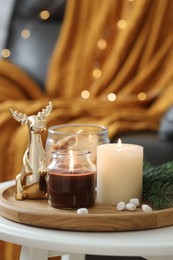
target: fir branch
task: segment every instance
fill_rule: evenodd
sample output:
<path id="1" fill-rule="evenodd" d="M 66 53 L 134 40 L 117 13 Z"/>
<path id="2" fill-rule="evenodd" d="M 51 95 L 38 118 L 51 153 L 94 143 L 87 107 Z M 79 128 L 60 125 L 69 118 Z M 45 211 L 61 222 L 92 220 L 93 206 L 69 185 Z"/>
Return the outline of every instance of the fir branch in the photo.
<path id="1" fill-rule="evenodd" d="M 152 207 L 156 209 L 163 209 L 173 207 L 173 161 L 157 166 L 152 166 L 144 161 L 143 185 L 143 200 L 146 201 L 151 204 Z"/>

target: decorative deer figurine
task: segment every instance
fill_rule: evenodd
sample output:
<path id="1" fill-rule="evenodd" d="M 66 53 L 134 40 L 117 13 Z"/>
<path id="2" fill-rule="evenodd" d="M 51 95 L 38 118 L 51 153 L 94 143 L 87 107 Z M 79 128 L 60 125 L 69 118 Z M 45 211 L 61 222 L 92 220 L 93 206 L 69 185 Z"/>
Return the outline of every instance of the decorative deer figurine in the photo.
<path id="1" fill-rule="evenodd" d="M 46 120 L 51 111 L 53 107 L 51 102 L 49 102 L 48 106 L 36 115 L 26 116 L 28 115 L 14 111 L 10 109 L 11 114 L 14 119 L 18 121 L 22 124 L 26 124 L 28 127 L 30 138 L 28 147 L 23 157 L 23 166 L 21 171 L 16 177 L 16 200 L 31 199 L 38 199 L 47 197 L 47 190 L 46 177 L 47 173 L 46 166 L 46 156 L 45 151 L 42 144 L 41 134 L 46 131 Z"/>

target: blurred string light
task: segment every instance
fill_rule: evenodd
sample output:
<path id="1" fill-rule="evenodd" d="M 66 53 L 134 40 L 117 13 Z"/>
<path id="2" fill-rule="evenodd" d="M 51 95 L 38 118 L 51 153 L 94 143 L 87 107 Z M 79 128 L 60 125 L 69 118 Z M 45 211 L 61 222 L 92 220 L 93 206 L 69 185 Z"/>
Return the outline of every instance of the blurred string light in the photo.
<path id="1" fill-rule="evenodd" d="M 1 52 L 1 56 L 5 59 L 10 57 L 10 53 L 11 54 L 9 49 L 3 49 Z"/>
<path id="2" fill-rule="evenodd" d="M 126 29 L 128 25 L 128 19 L 130 19 L 131 13 L 131 8 L 133 8 L 133 6 L 132 2 L 136 1 L 134 0 L 127 0 L 128 3 L 129 1 L 129 5 L 127 9 L 127 16 L 125 13 L 123 17 L 114 23 L 111 24 L 109 28 L 106 28 L 102 35 L 103 36 L 99 38 L 96 44 L 97 44 L 97 49 L 96 53 L 98 53 L 97 58 L 98 56 L 98 60 L 95 60 L 94 63 L 98 65 L 93 67 L 95 68 L 92 68 L 92 77 L 94 81 L 98 80 L 102 77 L 104 73 L 104 69 L 102 66 L 102 62 L 104 58 L 108 53 L 109 49 L 108 46 L 111 41 L 115 39 L 113 38 L 116 32 L 118 31 L 116 30 L 122 31 Z M 109 102 L 115 102 L 117 99 L 117 94 L 113 93 L 109 93 L 108 95 L 107 93 L 106 100 Z M 136 96 L 135 97 L 136 100 L 142 101 L 146 99 L 146 95 L 143 91 Z M 124 17 L 127 17 L 127 19 L 124 19 Z M 82 97 L 82 92 L 81 95 Z"/>
<path id="3" fill-rule="evenodd" d="M 138 98 L 141 102 L 142 101 L 146 100 L 147 96 L 145 92 L 142 92 L 138 93 Z"/>
<path id="4" fill-rule="evenodd" d="M 102 72 L 101 69 L 97 68 L 95 68 L 92 73 L 93 77 L 98 79 L 99 78 L 102 76 Z"/>
<path id="5" fill-rule="evenodd" d="M 107 45 L 107 41 L 104 39 L 99 39 L 97 43 L 97 47 L 101 50 L 102 50 L 106 49 Z"/>
<path id="6" fill-rule="evenodd" d="M 23 29 L 21 32 L 21 37 L 24 39 L 28 39 L 29 38 L 31 34 L 29 29 Z"/>
<path id="7" fill-rule="evenodd" d="M 109 93 L 107 96 L 108 101 L 113 102 L 116 100 L 116 95 L 113 93 Z"/>
<path id="8" fill-rule="evenodd" d="M 44 10 L 39 13 L 39 18 L 43 20 L 46 20 L 50 18 L 50 12 L 46 10 Z"/>
<path id="9" fill-rule="evenodd" d="M 126 20 L 121 19 L 121 21 L 120 19 L 117 23 L 117 27 L 120 29 L 122 29 L 126 28 L 127 24 Z"/>
<path id="10" fill-rule="evenodd" d="M 103 38 L 100 38 L 97 42 L 97 48 L 101 51 L 105 51 L 107 49 L 108 43 L 107 38 L 106 40 L 103 36 Z M 103 73 L 101 67 L 100 69 L 100 64 L 98 64 L 98 67 L 93 69 L 92 71 L 92 75 L 94 79 L 98 79 L 101 78 L 101 77 Z M 127 24 L 127 21 L 123 19 L 121 19 L 117 21 L 116 26 L 117 28 L 121 30 L 126 28 Z M 110 30 L 110 33 L 108 37 L 107 35 L 108 39 L 114 32 L 115 34 L 115 29 L 111 30 L 113 31 Z"/>
<path id="11" fill-rule="evenodd" d="M 24 28 L 20 33 L 21 38 L 25 39 L 23 40 L 29 39 L 31 35 L 31 31 L 27 28 Z M 49 19 L 50 15 L 50 12 L 46 10 L 42 10 L 39 14 L 39 18 L 42 20 L 46 20 Z M 1 57 L 4 59 L 8 59 L 10 57 L 11 53 L 10 49 L 5 48 L 1 50 Z"/>
<path id="12" fill-rule="evenodd" d="M 90 92 L 87 90 L 83 90 L 81 93 L 81 97 L 84 99 L 88 99 L 90 96 Z"/>

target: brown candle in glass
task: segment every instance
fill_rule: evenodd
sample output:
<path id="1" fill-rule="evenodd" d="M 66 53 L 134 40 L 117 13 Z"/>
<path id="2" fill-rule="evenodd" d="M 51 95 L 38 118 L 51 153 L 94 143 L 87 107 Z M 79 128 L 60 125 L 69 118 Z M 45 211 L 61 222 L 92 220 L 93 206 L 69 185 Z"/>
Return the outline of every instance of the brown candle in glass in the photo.
<path id="1" fill-rule="evenodd" d="M 95 175 L 96 171 L 95 166 L 91 161 L 89 157 L 91 153 L 81 150 L 59 150 L 54 153 L 52 161 L 48 168 L 48 201 L 51 206 L 57 208 L 71 208 L 90 207 L 94 205 L 95 201 Z"/>

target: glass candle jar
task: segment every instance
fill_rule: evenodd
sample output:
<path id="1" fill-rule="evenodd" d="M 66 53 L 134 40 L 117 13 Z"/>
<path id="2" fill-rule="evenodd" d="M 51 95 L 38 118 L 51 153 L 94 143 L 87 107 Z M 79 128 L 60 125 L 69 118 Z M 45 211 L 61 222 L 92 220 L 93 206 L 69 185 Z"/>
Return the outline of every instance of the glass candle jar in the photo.
<path id="1" fill-rule="evenodd" d="M 87 151 L 75 149 L 62 149 L 52 153 L 52 158 L 51 162 L 48 166 L 48 177 L 47 181 L 48 195 L 48 202 L 52 207 L 57 208 L 64 208 L 69 209 L 85 207 L 90 207 L 94 205 L 95 201 L 95 180 L 96 166 L 91 162 L 90 157 L 91 153 Z"/>
<path id="2" fill-rule="evenodd" d="M 46 142 L 46 146 L 45 148 L 47 156 L 48 161 L 49 163 L 50 156 L 52 151 L 55 151 L 61 149 L 80 149 L 87 150 L 91 152 L 91 159 L 93 163 L 96 163 L 96 158 L 97 146 L 101 144 L 109 143 L 108 130 L 105 126 L 98 125 L 92 124 L 65 124 L 63 125 L 57 125 L 53 126 L 48 129 L 48 136 Z"/>

